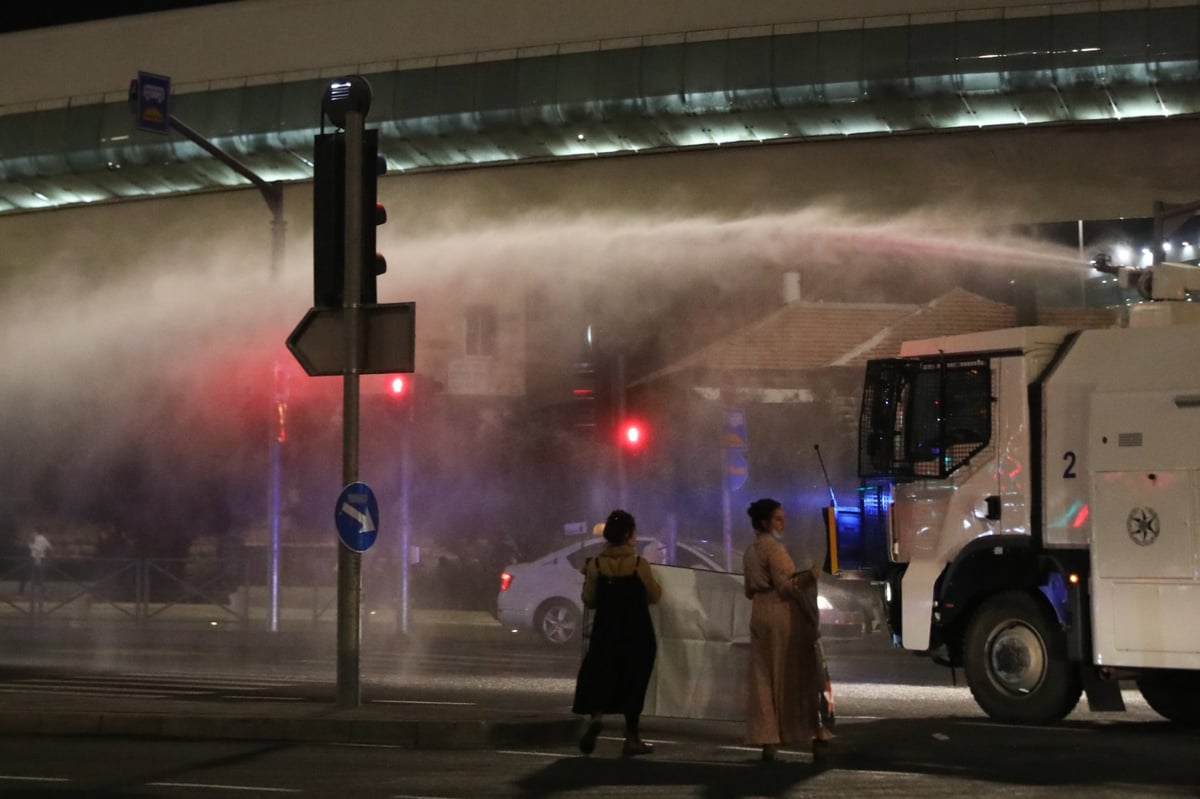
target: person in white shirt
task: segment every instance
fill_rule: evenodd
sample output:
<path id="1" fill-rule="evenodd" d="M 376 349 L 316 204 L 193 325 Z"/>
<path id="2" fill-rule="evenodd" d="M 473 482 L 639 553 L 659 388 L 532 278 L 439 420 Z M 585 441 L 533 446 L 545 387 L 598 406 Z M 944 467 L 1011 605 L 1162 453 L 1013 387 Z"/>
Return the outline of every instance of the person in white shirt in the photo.
<path id="1" fill-rule="evenodd" d="M 28 573 L 22 577 L 19 592 L 23 594 L 27 580 L 32 582 L 35 589 L 40 589 L 44 576 L 45 562 L 52 546 L 49 540 L 40 529 L 34 528 L 32 536 L 29 541 L 28 546 L 30 561 Z"/>

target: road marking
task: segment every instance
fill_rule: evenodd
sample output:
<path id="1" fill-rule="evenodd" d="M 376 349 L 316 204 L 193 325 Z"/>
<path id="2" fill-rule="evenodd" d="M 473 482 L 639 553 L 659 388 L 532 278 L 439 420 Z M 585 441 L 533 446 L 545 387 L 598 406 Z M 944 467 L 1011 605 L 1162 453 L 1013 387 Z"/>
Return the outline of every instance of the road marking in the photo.
<path id="1" fill-rule="evenodd" d="M 271 701 L 308 701 L 302 697 L 279 697 L 262 695 L 261 691 L 269 688 L 297 688 L 295 681 L 242 680 L 234 684 L 218 677 L 211 679 L 177 676 L 125 674 L 89 675 L 39 677 L 23 677 L 0 683 L 0 695 L 19 693 L 24 694 L 52 693 L 77 697 L 98 697 L 152 699 L 183 698 L 215 696 L 225 699 L 245 699 Z"/>
<path id="2" fill-rule="evenodd" d="M 656 744 L 665 744 L 670 745 L 676 743 L 676 741 L 664 739 L 658 739 L 644 738 L 643 741 L 647 743 Z M 617 741 L 623 742 L 626 738 L 623 736 L 599 736 L 598 740 Z"/>
<path id="3" fill-rule="evenodd" d="M 249 791 L 269 793 L 302 793 L 303 789 L 265 787 L 261 786 L 249 786 L 222 784 L 189 783 L 181 782 L 154 782 L 145 784 L 151 787 L 166 787 L 198 789 L 210 789 L 236 791 Z"/>
<path id="4" fill-rule="evenodd" d="M 1035 730 L 1047 732 L 1060 732 L 1093 733 L 1097 731 L 1096 729 L 1086 728 L 1076 728 L 1064 726 L 1028 725 L 1023 724 L 1021 729 L 1030 731 Z M 963 726 L 974 726 L 1011 730 L 1013 724 L 982 721 L 962 721 Z"/>
<path id="5" fill-rule="evenodd" d="M 715 748 L 719 750 L 723 750 L 761 754 L 762 750 L 762 746 L 726 745 L 719 745 Z M 811 759 L 811 751 L 787 749 L 782 748 L 777 750 L 779 755 L 791 755 L 801 757 L 807 757 Z"/>
<path id="6" fill-rule="evenodd" d="M 83 680 L 71 683 L 58 680 L 30 679 L 20 681 L 11 688 L 7 686 L 0 686 L 4 690 L 22 689 L 36 691 L 68 692 L 105 690 L 113 693 L 125 695 L 160 694 L 167 690 L 174 695 L 202 695 L 212 692 L 201 690 L 184 690 L 171 687 L 141 688 L 124 686 L 110 682 Z"/>
<path id="7" fill-rule="evenodd" d="M 250 675 L 231 672 L 207 672 L 203 674 L 156 674 L 152 672 L 123 672 L 109 676 L 116 679 L 153 680 L 163 683 L 181 683 L 187 685 L 215 685 L 223 687 L 234 685 L 241 687 L 279 687 L 304 683 L 317 683 L 324 684 L 325 679 L 298 677 L 291 677 L 272 679 L 268 677 L 254 677 Z"/>
<path id="8" fill-rule="evenodd" d="M 62 783 L 70 782 L 70 779 L 66 778 L 8 775 L 0 775 L 0 781 L 27 782 Z"/>
<path id="9" fill-rule="evenodd" d="M 169 693 L 155 692 L 135 693 L 120 691 L 91 690 L 65 686 L 45 687 L 41 690 L 34 687 L 15 685 L 0 685 L 0 693 L 19 693 L 23 695 L 30 693 L 70 693 L 71 696 L 118 697 L 145 699 L 170 699 Z"/>
<path id="10" fill-rule="evenodd" d="M 496 750 L 496 754 L 502 754 L 522 756 L 527 756 L 558 759 L 562 759 L 565 755 L 561 752 L 548 752 L 532 751 L 510 750 Z"/>
<path id="11" fill-rule="evenodd" d="M 411 700 L 373 699 L 369 703 L 392 704 L 419 705 L 444 706 L 476 706 L 475 702 Z"/>
<path id="12" fill-rule="evenodd" d="M 309 701 L 304 697 L 280 696 L 272 696 L 256 695 L 252 696 L 240 695 L 223 695 L 221 699 L 234 700 L 263 701 L 294 702 L 302 702 Z"/>

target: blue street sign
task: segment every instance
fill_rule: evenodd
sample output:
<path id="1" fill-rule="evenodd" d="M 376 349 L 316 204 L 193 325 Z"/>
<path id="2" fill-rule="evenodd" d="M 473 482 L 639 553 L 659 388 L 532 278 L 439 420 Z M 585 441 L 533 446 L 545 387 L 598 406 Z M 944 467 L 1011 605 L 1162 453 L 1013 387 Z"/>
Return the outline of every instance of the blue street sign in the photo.
<path id="1" fill-rule="evenodd" d="M 724 434 L 724 447 L 743 450 L 748 448 L 748 440 L 745 410 L 740 408 L 731 408 L 726 410 L 726 422 Z"/>
<path id="2" fill-rule="evenodd" d="M 170 126 L 169 101 L 171 89 L 171 79 L 165 76 L 139 71 L 136 87 L 136 129 L 161 134 L 168 134 Z"/>
<path id="3" fill-rule="evenodd" d="M 725 449 L 725 489 L 730 492 L 738 490 L 748 481 L 748 464 L 743 450 L 733 449 Z"/>
<path id="4" fill-rule="evenodd" d="M 373 544 L 377 535 L 379 513 L 376 499 L 368 484 L 356 482 L 346 486 L 339 495 L 335 509 L 335 521 L 341 542 L 352 551 L 363 552 Z"/>

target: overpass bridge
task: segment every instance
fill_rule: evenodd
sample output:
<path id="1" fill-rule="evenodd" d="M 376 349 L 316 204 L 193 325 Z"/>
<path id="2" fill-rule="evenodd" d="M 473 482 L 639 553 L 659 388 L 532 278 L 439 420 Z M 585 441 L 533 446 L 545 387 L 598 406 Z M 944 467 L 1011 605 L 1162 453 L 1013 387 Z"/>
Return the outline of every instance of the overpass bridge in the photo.
<path id="1" fill-rule="evenodd" d="M 876 180 L 901 195 L 918 190 L 930 166 L 973 172 L 990 166 L 995 180 L 1019 163 L 1047 182 L 1086 164 L 1139 205 L 1119 214 L 1149 213 L 1148 198 L 1190 201 L 1193 160 L 1183 151 L 1200 107 L 1200 3 L 1184 0 L 1019 3 L 952 0 L 910 0 L 899 14 L 892 3 L 761 0 L 740 3 L 600 4 L 538 0 L 514 3 L 449 0 L 435 4 L 373 0 L 247 0 L 239 2 L 0 35 L 0 70 L 9 78 L 0 89 L 0 214 L 244 187 L 246 180 L 189 141 L 134 131 L 126 91 L 139 68 L 173 77 L 172 114 L 269 181 L 304 182 L 312 177 L 312 138 L 320 129 L 319 100 L 330 77 L 362 73 L 374 88 L 368 126 L 377 128 L 392 173 L 418 173 L 497 165 L 593 160 L 601 157 L 784 146 L 772 156 L 789 159 L 808 142 L 871 142 L 877 149 L 911 134 L 996 134 L 981 151 L 937 152 L 906 176 L 889 175 L 856 156 L 870 175 L 853 184 L 864 194 Z M 1019 134 L 1066 128 L 1082 133 L 1051 147 Z M 888 151 L 887 162 L 911 158 L 910 144 Z M 1117 215 L 1118 203 L 1070 211 Z M 814 182 L 840 180 L 805 169 Z"/>

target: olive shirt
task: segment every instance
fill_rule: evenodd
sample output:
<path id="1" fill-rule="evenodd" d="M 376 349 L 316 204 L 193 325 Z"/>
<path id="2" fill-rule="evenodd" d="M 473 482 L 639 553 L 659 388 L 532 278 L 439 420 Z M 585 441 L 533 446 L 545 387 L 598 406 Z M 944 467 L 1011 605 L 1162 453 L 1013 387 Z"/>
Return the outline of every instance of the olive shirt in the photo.
<path id="1" fill-rule="evenodd" d="M 639 556 L 633 544 L 614 545 L 610 544 L 596 556 L 587 560 L 584 566 L 585 581 L 582 594 L 583 604 L 589 608 L 595 608 L 597 579 L 599 574 L 615 577 L 624 576 L 636 573 L 646 590 L 647 598 L 650 603 L 656 603 L 661 596 L 662 590 L 653 575 L 649 561 Z"/>

